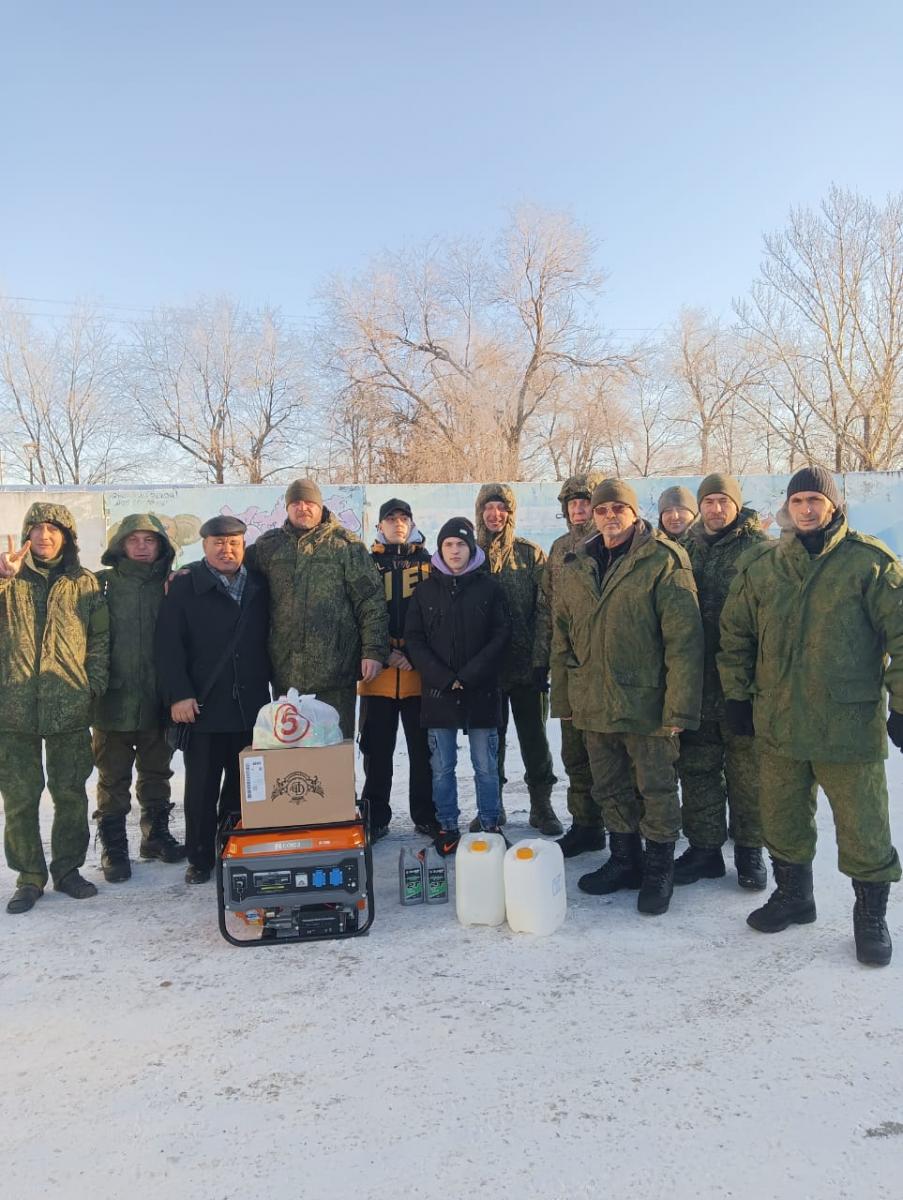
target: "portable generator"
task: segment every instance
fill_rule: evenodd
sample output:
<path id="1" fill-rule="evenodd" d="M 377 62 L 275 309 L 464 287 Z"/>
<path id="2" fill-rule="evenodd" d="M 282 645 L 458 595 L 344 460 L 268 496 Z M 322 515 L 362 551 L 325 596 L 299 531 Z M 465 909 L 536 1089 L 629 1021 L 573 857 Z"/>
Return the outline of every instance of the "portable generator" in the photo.
<path id="1" fill-rule="evenodd" d="M 328 825 L 244 830 L 238 817 L 228 817 L 218 832 L 216 873 L 220 931 L 225 939 L 235 945 L 256 945 L 350 937 L 367 933 L 374 918 L 372 855 L 365 815 L 355 820 Z"/>

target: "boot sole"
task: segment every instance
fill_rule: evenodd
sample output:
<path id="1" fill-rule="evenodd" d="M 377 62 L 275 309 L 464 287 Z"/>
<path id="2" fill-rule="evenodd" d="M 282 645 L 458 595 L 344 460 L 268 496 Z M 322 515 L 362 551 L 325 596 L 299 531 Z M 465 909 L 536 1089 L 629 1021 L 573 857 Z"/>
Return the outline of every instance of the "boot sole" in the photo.
<path id="1" fill-rule="evenodd" d="M 678 878 L 675 872 L 674 886 L 687 886 L 703 880 L 712 880 L 724 878 L 727 870 L 723 868 L 721 871 L 708 871 L 696 873 L 691 877 L 687 878 Z"/>
<path id="2" fill-rule="evenodd" d="M 662 915 L 668 911 L 670 904 L 671 896 L 663 904 L 660 902 L 653 907 L 648 904 L 641 906 L 638 897 L 637 911 L 643 915 L 653 916 Z"/>
<path id="3" fill-rule="evenodd" d="M 636 882 L 619 882 L 613 886 L 607 885 L 600 889 L 596 889 L 584 886 L 581 880 L 578 880 L 578 889 L 589 895 L 610 895 L 622 890 L 637 891 L 642 887 L 641 879 Z"/>
<path id="4" fill-rule="evenodd" d="M 814 906 L 811 911 L 795 916 L 789 917 L 780 924 L 763 926 L 754 922 L 752 918 L 756 914 L 750 914 L 747 918 L 747 924 L 756 931 L 768 934 L 772 933 L 783 932 L 792 925 L 803 925 L 814 923 L 818 917 Z"/>
<path id="5" fill-rule="evenodd" d="M 884 955 L 883 951 L 880 955 L 867 956 L 857 950 L 857 960 L 861 965 L 880 967 L 888 965 L 891 961 L 892 957 L 892 949 L 889 949 Z"/>
<path id="6" fill-rule="evenodd" d="M 130 869 L 127 873 L 116 871 L 107 872 L 103 869 L 103 873 L 105 881 L 112 884 L 129 881 L 132 874 Z"/>
<path id="7" fill-rule="evenodd" d="M 158 861 L 171 864 L 174 863 L 184 862 L 187 857 L 187 850 L 176 857 L 162 853 L 156 853 L 140 850 L 139 853 L 140 858 L 145 861 Z"/>
<path id="8" fill-rule="evenodd" d="M 767 889 L 767 879 L 760 882 L 748 877 L 742 878 L 738 877 L 738 885 L 741 889 L 753 891 L 763 891 Z"/>

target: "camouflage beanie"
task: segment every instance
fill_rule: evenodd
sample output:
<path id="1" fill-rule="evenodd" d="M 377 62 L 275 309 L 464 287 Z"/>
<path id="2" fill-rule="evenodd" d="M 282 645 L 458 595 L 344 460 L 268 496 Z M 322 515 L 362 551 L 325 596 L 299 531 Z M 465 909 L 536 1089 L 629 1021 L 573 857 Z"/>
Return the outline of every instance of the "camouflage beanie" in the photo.
<path id="1" fill-rule="evenodd" d="M 639 516 L 639 504 L 635 491 L 624 481 L 612 478 L 604 480 L 596 486 L 592 493 L 591 504 L 594 510 L 599 504 L 610 503 L 622 503 L 628 505 Z"/>
<path id="2" fill-rule="evenodd" d="M 705 497 L 715 494 L 721 494 L 725 495 L 734 502 L 738 510 L 743 507 L 742 492 L 738 480 L 730 474 L 714 472 L 708 475 L 702 480 L 697 492 L 697 499 L 700 504 Z"/>
<path id="3" fill-rule="evenodd" d="M 685 509 L 695 516 L 698 512 L 698 505 L 692 493 L 688 488 L 681 486 L 674 486 L 665 489 L 658 498 L 658 511 L 660 515 L 672 508 L 681 508 Z"/>

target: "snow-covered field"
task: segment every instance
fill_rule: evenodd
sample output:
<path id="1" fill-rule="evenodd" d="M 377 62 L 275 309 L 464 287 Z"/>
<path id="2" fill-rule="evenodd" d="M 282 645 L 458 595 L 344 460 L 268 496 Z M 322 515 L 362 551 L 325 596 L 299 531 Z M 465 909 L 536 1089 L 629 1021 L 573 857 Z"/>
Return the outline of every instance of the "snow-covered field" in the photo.
<path id="1" fill-rule="evenodd" d="M 829 810 L 822 802 L 816 879 L 819 922 L 767 938 L 748 929 L 744 916 L 758 901 L 729 878 L 677 891 L 668 916 L 641 918 L 632 892 L 598 900 L 578 893 L 575 879 L 600 858 L 588 855 L 568 863 L 569 918 L 556 936 L 540 941 L 502 929 L 464 929 L 455 922 L 454 905 L 402 909 L 397 900 L 397 851 L 415 837 L 406 818 L 375 849 L 377 915 L 370 936 L 341 942 L 237 950 L 218 934 L 213 886 L 188 889 L 180 866 L 136 863 L 130 883 L 104 886 L 94 846 L 85 873 L 101 885 L 98 898 L 79 903 L 51 891 L 25 916 L 0 915 L 0 1062 L 3 1194 L 12 1200 L 177 1197 L 192 1200 L 449 1197 L 522 1198 L 809 1198 L 869 1200 L 900 1195 L 903 1159 L 903 890 L 893 890 L 889 916 L 899 955 L 887 970 L 860 968 L 852 948 L 850 884 L 837 873 Z M 526 791 L 521 783 L 508 785 L 509 836 L 527 836 Z M 903 840 L 903 757 L 891 758 L 892 810 L 898 846 Z M 400 750 L 395 808 L 404 810 L 406 764 Z M 15 885 L 5 866 L 0 872 L 3 901 Z M 556 790 L 556 808 L 565 817 L 563 781 Z M 473 811 L 472 787 L 462 789 L 465 811 Z"/>

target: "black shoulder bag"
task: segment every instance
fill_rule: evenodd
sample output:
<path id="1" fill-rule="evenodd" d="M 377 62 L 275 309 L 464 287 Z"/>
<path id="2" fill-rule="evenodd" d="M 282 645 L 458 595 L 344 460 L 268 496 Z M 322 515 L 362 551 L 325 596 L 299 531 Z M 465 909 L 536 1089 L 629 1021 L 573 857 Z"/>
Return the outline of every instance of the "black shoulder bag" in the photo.
<path id="1" fill-rule="evenodd" d="M 241 609 L 238 621 L 225 649 L 197 697 L 198 708 L 203 706 L 222 670 L 234 652 L 245 624 L 250 607 L 251 596 Z M 172 751 L 179 750 L 183 752 L 189 747 L 193 722 L 175 722 L 169 719 L 165 731 L 165 738 Z"/>

